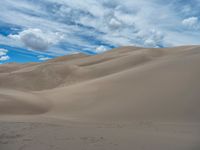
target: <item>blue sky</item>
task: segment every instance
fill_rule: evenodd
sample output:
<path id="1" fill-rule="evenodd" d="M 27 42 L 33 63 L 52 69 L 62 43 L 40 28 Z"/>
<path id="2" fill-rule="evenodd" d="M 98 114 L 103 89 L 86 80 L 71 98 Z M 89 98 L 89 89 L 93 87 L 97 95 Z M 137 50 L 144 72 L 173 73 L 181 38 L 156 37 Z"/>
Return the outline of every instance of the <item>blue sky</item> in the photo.
<path id="1" fill-rule="evenodd" d="M 160 0 L 101 0 L 42 0 L 1 0 L 0 3 L 0 64 L 11 62 L 19 62 L 23 63 L 28 62 L 40 62 L 59 56 L 81 52 L 89 54 L 97 54 L 111 49 L 115 47 L 126 46 L 159 47 L 169 47 L 183 45 L 189 45 L 200 44 L 200 0 L 164 0 L 166 1 Z"/>

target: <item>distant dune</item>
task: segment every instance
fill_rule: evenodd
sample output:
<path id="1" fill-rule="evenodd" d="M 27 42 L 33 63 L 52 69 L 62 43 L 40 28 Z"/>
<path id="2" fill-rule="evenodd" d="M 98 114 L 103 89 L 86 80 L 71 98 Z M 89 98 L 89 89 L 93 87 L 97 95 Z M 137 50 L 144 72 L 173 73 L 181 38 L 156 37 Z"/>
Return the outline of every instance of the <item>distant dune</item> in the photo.
<path id="1" fill-rule="evenodd" d="M 0 150 L 18 150 L 22 149 L 29 150 L 53 150 L 57 149 L 62 150 L 70 149 L 79 150 L 85 149 L 98 150 L 128 150 L 132 149 L 139 150 L 200 150 L 200 54 L 200 46 L 181 46 L 183 47 L 157 49 L 133 47 L 125 47 L 114 49 L 105 53 L 93 56 L 78 54 L 56 58 L 43 63 L 14 64 L 16 63 L 0 65 Z"/>

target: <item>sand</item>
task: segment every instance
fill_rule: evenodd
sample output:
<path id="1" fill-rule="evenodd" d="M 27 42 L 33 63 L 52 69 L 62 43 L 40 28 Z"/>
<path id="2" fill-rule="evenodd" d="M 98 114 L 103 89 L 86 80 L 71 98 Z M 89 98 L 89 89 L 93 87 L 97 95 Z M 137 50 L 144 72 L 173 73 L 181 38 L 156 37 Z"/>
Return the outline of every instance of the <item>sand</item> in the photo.
<path id="1" fill-rule="evenodd" d="M 41 63 L 15 64 L 15 63 L 0 65 L 0 150 L 91 150 L 128 150 L 132 149 L 137 150 L 200 150 L 200 91 L 200 46 L 183 46 L 181 47 L 156 49 L 133 47 L 125 47 L 114 49 L 105 53 L 93 56 L 81 54 L 76 54 L 69 56 L 64 56 Z"/>

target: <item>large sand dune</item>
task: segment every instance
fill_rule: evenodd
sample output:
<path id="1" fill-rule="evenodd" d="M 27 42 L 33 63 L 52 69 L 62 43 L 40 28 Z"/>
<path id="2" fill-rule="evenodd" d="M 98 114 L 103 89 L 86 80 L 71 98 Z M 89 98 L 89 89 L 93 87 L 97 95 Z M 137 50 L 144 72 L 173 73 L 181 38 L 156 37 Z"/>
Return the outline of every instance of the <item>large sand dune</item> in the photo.
<path id="1" fill-rule="evenodd" d="M 124 47 L 116 49 L 94 56 L 90 56 L 79 54 L 57 58 L 43 63 L 17 64 L 6 64 L 0 66 L 0 150 L 33 150 L 37 149 L 46 150 L 52 150 L 56 149 L 61 150 L 71 149 L 78 150 L 87 149 L 96 150 L 108 150 L 112 149 L 121 150 L 128 150 L 132 149 L 139 150 L 200 150 L 200 102 L 200 46 L 185 46 L 174 48 L 152 49 L 133 47 Z"/>

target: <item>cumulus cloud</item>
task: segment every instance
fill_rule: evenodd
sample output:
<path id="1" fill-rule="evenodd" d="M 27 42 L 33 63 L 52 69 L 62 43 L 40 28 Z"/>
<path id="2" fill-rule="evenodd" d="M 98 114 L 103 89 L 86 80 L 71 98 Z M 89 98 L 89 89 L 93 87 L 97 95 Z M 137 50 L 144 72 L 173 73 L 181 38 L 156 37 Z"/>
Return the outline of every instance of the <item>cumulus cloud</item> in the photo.
<path id="1" fill-rule="evenodd" d="M 4 49 L 0 49 L 0 56 L 3 56 L 7 54 L 8 52 L 8 50 Z"/>
<path id="2" fill-rule="evenodd" d="M 117 29 L 123 24 L 121 22 L 114 18 L 112 18 L 109 23 L 109 25 L 111 28 L 112 29 Z"/>
<path id="3" fill-rule="evenodd" d="M 187 18 L 182 21 L 182 24 L 187 27 L 192 29 L 196 29 L 200 27 L 199 22 L 199 21 L 198 17 L 189 17 L 191 18 Z"/>
<path id="4" fill-rule="evenodd" d="M 45 61 L 51 59 L 50 57 L 46 57 L 42 55 L 38 55 L 40 56 L 37 56 L 40 61 Z"/>
<path id="5" fill-rule="evenodd" d="M 7 56 L 2 56 L 0 57 L 0 61 L 5 61 L 10 59 L 10 57 L 6 55 Z"/>
<path id="6" fill-rule="evenodd" d="M 59 42 L 63 37 L 59 33 L 45 32 L 39 29 L 34 29 L 30 28 L 30 29 L 25 30 L 19 33 L 20 34 L 9 35 L 10 38 L 14 39 L 19 40 L 27 47 L 34 50 L 47 50 L 50 46 L 55 44 Z"/>
<path id="7" fill-rule="evenodd" d="M 105 46 L 101 45 L 102 46 L 98 46 L 95 50 L 96 53 L 102 53 L 108 50 L 109 49 Z"/>
<path id="8" fill-rule="evenodd" d="M 11 58 L 7 55 L 8 51 L 9 50 L 3 49 L 1 47 L 0 52 L 0 61 L 5 61 L 9 59 Z"/>
<path id="9" fill-rule="evenodd" d="M 154 29 L 151 30 L 146 30 L 138 32 L 137 37 L 140 42 L 146 47 L 157 47 L 164 46 L 163 40 L 164 42 L 164 37 L 165 37 L 163 33 Z"/>

